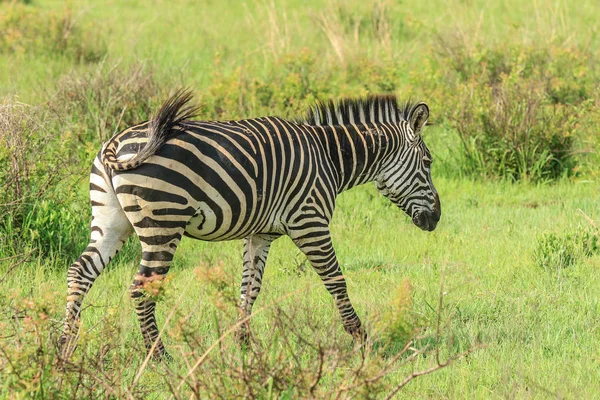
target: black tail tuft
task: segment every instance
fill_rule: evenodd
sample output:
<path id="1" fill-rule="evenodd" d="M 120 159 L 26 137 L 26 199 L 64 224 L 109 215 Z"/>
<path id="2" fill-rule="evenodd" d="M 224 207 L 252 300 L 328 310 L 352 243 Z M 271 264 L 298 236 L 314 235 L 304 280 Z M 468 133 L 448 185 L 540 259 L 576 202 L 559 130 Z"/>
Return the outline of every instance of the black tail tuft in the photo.
<path id="1" fill-rule="evenodd" d="M 194 97 L 190 89 L 180 89 L 169 99 L 164 103 L 158 112 L 152 119 L 149 124 L 148 141 L 143 149 L 130 160 L 123 162 L 118 161 L 116 154 L 119 145 L 118 136 L 112 138 L 106 146 L 102 154 L 102 160 L 104 164 L 114 170 L 128 170 L 136 168 L 140 165 L 148 158 L 153 155 L 170 139 L 176 136 L 186 121 L 196 116 L 198 112 L 198 107 L 191 104 L 190 103 Z"/>

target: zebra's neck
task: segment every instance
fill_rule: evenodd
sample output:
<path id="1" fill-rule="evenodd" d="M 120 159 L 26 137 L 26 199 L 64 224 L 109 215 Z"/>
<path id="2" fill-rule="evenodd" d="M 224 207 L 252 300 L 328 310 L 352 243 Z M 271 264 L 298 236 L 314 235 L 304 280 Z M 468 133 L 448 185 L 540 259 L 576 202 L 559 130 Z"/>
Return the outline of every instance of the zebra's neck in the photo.
<path id="1" fill-rule="evenodd" d="M 333 167 L 337 172 L 339 185 L 338 193 L 359 185 L 375 180 L 380 173 L 382 168 L 390 158 L 391 155 L 397 152 L 404 142 L 398 128 L 391 124 L 380 124 L 366 123 L 347 125 L 323 126 L 323 141 L 333 163 Z"/>

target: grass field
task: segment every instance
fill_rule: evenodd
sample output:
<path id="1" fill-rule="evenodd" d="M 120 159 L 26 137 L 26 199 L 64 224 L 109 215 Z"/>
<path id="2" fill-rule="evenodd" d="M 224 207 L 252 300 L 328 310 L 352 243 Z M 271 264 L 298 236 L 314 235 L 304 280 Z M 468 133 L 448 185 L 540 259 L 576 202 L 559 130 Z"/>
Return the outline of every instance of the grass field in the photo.
<path id="1" fill-rule="evenodd" d="M 490 1 L 321 2 L 113 1 L 34 1 L 0 3 L 0 180 L 5 189 L 0 198 L 0 398 L 191 397 L 212 398 L 385 397 L 410 374 L 471 350 L 470 354 L 409 383 L 396 394 L 401 398 L 600 398 L 600 265 L 598 159 L 600 115 L 597 65 L 600 6 L 591 0 L 576 3 L 540 0 L 526 4 L 512 0 Z M 231 335 L 218 339 L 237 320 L 235 301 L 241 276 L 241 242 L 209 243 L 183 239 L 158 306 L 158 316 L 173 362 L 147 363 L 128 289 L 141 254 L 133 239 L 97 281 L 84 303 L 82 337 L 70 363 L 61 369 L 55 362 L 65 300 L 67 268 L 85 247 L 89 233 L 87 178 L 91 160 L 104 140 L 126 125 L 146 118 L 181 85 L 193 88 L 205 118 L 233 118 L 270 115 L 294 116 L 315 100 L 391 91 L 402 97 L 417 97 L 429 103 L 434 123 L 424 135 L 435 160 L 432 176 L 441 197 L 442 219 L 434 233 L 422 232 L 369 184 L 341 194 L 332 226 L 333 239 L 355 307 L 377 343 L 361 353 L 344 332 L 331 298 L 289 238 L 278 239 L 272 247 L 252 329 L 256 340 L 252 349 L 241 350 Z M 525 136 L 493 136 L 499 120 L 511 132 L 525 126 Z M 370 382 L 397 355 L 396 369 Z M 188 378 L 183 378 L 206 351 L 208 356 Z M 413 336 L 413 348 L 402 355 L 399 349 Z"/>

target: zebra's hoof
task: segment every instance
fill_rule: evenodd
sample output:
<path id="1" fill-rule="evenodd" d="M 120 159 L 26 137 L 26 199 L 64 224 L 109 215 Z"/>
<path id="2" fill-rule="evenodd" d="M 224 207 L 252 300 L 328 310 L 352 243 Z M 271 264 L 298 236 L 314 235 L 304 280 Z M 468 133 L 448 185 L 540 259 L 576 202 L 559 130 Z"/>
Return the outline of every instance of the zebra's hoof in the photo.
<path id="1" fill-rule="evenodd" d="M 60 359 L 65 360 L 69 359 L 73 353 L 75 349 L 76 345 L 76 338 L 72 335 L 67 333 L 63 333 L 59 338 L 57 345 L 59 356 Z"/>
<path id="2" fill-rule="evenodd" d="M 169 355 L 171 354 L 165 351 L 162 356 L 162 357 L 161 361 L 168 364 L 168 363 L 172 363 L 174 360 L 173 356 Z"/>
<path id="3" fill-rule="evenodd" d="M 240 327 L 235 333 L 236 340 L 237 340 L 239 344 L 242 348 L 246 348 L 250 346 L 250 340 L 251 338 L 249 330 L 245 327 Z"/>
<path id="4" fill-rule="evenodd" d="M 355 341 L 362 344 L 366 343 L 368 339 L 368 335 L 364 328 L 361 326 L 356 327 L 346 328 L 346 331 L 353 337 L 354 341 Z"/>
<path id="5" fill-rule="evenodd" d="M 169 353 L 164 350 L 160 351 L 162 352 L 154 352 L 151 358 L 153 362 L 160 362 L 169 363 L 173 361 L 174 359 Z"/>

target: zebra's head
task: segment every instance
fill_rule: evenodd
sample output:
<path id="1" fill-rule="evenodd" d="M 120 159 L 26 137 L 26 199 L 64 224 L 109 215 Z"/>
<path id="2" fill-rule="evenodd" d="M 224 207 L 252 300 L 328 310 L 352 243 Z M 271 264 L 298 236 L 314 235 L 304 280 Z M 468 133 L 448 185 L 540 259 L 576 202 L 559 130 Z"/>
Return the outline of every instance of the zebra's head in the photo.
<path id="1" fill-rule="evenodd" d="M 392 155 L 384 165 L 376 181 L 376 185 L 379 191 L 405 212 L 412 220 L 415 225 L 424 230 L 430 231 L 434 230 L 441 216 L 441 208 L 438 194 L 433 184 L 430 173 L 432 157 L 421 136 L 421 132 L 426 123 L 429 116 L 428 106 L 424 103 L 419 103 L 407 111 L 406 119 L 400 122 L 400 131 L 404 138 L 404 145 L 400 147 L 396 154 Z"/>

